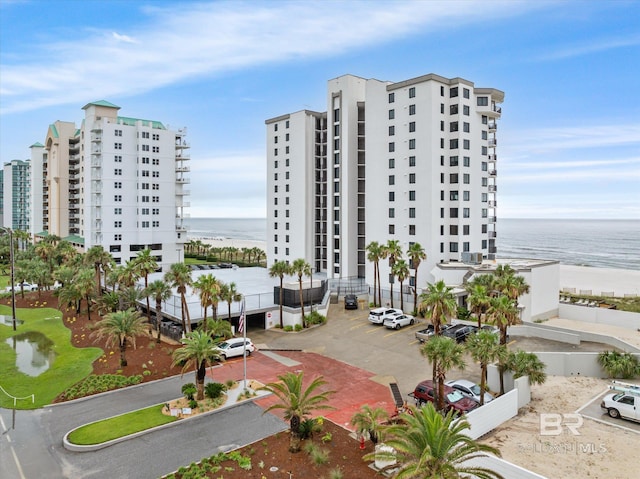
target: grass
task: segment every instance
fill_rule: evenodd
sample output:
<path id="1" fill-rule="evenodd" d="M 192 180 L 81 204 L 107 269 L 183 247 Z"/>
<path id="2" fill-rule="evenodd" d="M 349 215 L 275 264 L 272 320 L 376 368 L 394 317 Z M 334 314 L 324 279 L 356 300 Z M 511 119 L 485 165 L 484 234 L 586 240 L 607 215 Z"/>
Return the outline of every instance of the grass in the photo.
<path id="1" fill-rule="evenodd" d="M 0 386 L 10 394 L 17 397 L 29 397 L 29 399 L 17 400 L 16 409 L 35 409 L 51 403 L 58 395 L 71 386 L 92 373 L 92 362 L 104 353 L 100 348 L 74 348 L 71 343 L 71 331 L 63 325 L 61 311 L 52 308 L 38 307 L 26 309 L 20 308 L 16 310 L 16 317 L 23 322 L 14 332 L 11 325 L 0 323 Z M 38 376 L 33 377 L 20 372 L 17 367 L 15 350 L 7 343 L 7 339 L 26 332 L 39 332 L 53 342 L 52 350 L 57 354 L 50 368 Z M 13 400 L 0 390 L 0 407 L 14 408 Z M 11 316 L 10 300 L 3 300 L 0 306 L 0 315 Z M 30 401 L 32 393 L 35 398 L 34 402 Z"/>
<path id="2" fill-rule="evenodd" d="M 582 299 L 587 299 L 590 301 L 602 301 L 607 304 L 615 305 L 617 310 L 631 312 L 640 313 L 640 297 L 629 297 L 629 298 L 598 296 L 592 296 L 572 294 L 568 294 L 561 291 L 560 294 L 564 296 L 570 297 L 575 300 Z"/>
<path id="3" fill-rule="evenodd" d="M 70 434 L 68 438 L 71 443 L 78 445 L 90 445 L 102 443 L 175 421 L 179 418 L 162 414 L 163 405 L 156 405 L 150 407 L 85 425 L 77 429 Z"/>

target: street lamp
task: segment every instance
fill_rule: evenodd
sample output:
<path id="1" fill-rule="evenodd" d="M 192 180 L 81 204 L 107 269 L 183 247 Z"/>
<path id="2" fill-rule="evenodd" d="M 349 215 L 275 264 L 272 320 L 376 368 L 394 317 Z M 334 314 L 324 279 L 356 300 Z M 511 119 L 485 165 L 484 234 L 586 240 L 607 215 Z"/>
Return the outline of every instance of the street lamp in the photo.
<path id="1" fill-rule="evenodd" d="M 0 227 L 3 230 L 8 233 L 9 237 L 10 264 L 10 278 L 12 301 L 12 319 L 13 331 L 16 331 L 16 317 L 15 294 L 15 287 L 14 283 L 15 267 L 14 255 L 13 244 L 13 233 L 11 229 L 6 227 Z"/>

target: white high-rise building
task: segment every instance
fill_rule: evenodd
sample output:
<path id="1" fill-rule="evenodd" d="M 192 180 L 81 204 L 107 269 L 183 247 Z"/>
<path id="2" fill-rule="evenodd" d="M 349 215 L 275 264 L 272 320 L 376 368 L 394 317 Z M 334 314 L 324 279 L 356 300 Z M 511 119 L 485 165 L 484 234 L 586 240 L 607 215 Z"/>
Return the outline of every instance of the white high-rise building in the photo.
<path id="1" fill-rule="evenodd" d="M 30 186 L 30 166 L 29 161 L 14 160 L 5 164 L 3 168 L 3 189 L 2 193 L 3 199 L 3 211 L 2 226 L 16 230 L 29 231 L 30 212 L 29 208 Z"/>
<path id="2" fill-rule="evenodd" d="M 373 241 L 384 244 L 389 240 L 398 240 L 408 262 L 406 251 L 412 243 L 419 243 L 425 250 L 428 259 L 420 264 L 419 289 L 434 278 L 430 272 L 436 263 L 455 261 L 473 262 L 496 257 L 496 122 L 500 117 L 504 92 L 491 88 L 478 88 L 470 81 L 460 78 L 450 79 L 430 74 L 396 83 L 345 75 L 328 82 L 326 113 L 304 111 L 267 119 L 268 201 L 267 254 L 269 263 L 303 258 L 330 278 L 361 277 L 373 284 L 373 264 L 367 260 L 366 246 Z M 383 289 L 390 279 L 388 262 L 380 261 Z M 405 285 L 413 286 L 415 269 Z"/>
<path id="3" fill-rule="evenodd" d="M 183 223 L 184 209 L 188 204 L 184 199 L 190 192 L 184 188 L 189 183 L 188 146 L 185 140 L 186 130 L 169 130 L 161 122 L 118 116 L 119 107 L 103 100 L 84 105 L 85 116 L 79 129 L 74 123 L 57 121 L 49 126 L 44 146 L 39 144 L 31 145 L 34 188 L 31 195 L 32 209 L 32 232 L 36 235 L 54 234 L 86 249 L 99 244 L 112 255 L 117 263 L 122 264 L 135 257 L 140 250 L 150 247 L 161 268 L 183 260 L 183 246 L 186 239 L 186 228 Z"/>

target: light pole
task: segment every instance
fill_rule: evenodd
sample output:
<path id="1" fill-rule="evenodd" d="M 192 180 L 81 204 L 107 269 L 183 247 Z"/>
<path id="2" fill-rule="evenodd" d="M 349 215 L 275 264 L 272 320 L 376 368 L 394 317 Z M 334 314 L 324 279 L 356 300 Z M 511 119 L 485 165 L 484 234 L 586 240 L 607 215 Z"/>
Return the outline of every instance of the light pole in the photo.
<path id="1" fill-rule="evenodd" d="M 13 247 L 13 233 L 11 229 L 6 227 L 0 227 L 9 234 L 9 239 L 10 263 L 10 278 L 12 301 L 12 321 L 13 331 L 17 331 L 16 322 L 15 290 L 14 278 L 15 272 L 14 252 Z"/>

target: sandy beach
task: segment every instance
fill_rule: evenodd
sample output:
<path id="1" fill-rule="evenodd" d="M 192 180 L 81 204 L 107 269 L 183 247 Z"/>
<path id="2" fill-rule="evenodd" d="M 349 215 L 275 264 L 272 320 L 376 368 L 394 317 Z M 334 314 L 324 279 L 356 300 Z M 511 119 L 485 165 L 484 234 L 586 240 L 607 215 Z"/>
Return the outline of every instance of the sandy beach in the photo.
<path id="1" fill-rule="evenodd" d="M 634 270 L 588 267 L 583 266 L 565 265 L 560 264 L 560 290 L 567 288 L 574 288 L 576 293 L 580 294 L 581 290 L 590 291 L 594 295 L 600 295 L 603 293 L 614 293 L 614 296 L 621 297 L 625 295 L 636 295 L 640 296 L 640 270 Z"/>

